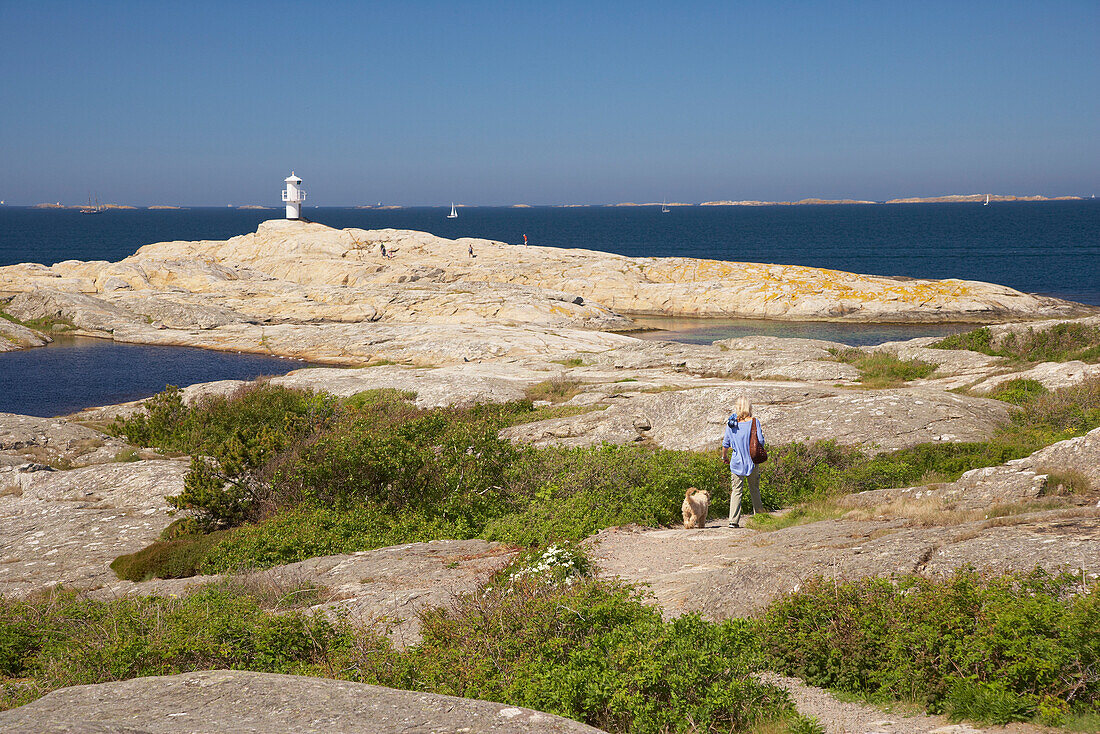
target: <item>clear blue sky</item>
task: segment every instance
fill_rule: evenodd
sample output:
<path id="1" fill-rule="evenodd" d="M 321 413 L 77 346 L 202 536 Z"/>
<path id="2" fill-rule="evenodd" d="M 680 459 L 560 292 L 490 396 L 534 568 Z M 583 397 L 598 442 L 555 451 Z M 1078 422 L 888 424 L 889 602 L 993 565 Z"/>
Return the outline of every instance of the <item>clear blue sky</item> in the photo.
<path id="1" fill-rule="evenodd" d="M 12 203 L 81 202 L 91 193 L 118 203 L 277 204 L 282 179 L 295 169 L 314 203 L 490 204 L 839 197 L 871 198 L 974 192 L 1100 194 L 1100 1 L 1069 2 L 522 2 L 68 2 L 0 0 L 0 198 Z"/>

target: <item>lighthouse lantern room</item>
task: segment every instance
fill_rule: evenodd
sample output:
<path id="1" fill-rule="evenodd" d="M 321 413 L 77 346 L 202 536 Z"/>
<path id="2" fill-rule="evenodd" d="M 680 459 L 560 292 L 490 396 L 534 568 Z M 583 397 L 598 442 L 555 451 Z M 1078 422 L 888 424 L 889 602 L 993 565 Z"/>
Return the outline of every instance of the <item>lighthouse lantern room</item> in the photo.
<path id="1" fill-rule="evenodd" d="M 286 218 L 289 220 L 296 220 L 301 218 L 301 206 L 307 194 L 300 189 L 301 179 L 296 176 L 292 170 L 291 175 L 285 179 L 286 188 L 282 193 L 282 199 L 286 204 Z"/>

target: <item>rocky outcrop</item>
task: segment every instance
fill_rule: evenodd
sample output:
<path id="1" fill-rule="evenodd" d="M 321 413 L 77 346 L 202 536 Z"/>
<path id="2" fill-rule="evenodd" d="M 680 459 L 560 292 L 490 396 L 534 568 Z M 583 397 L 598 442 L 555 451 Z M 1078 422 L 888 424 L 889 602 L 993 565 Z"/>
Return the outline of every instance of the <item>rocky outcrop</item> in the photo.
<path id="1" fill-rule="evenodd" d="M 60 419 L 35 417 L 4 413 L 0 413 L 0 466 L 17 466 L 28 463 L 49 467 L 70 467 L 109 462 L 115 460 L 122 451 L 132 448 L 124 441 L 79 424 Z M 0 492 L 4 486 L 4 481 L 0 473 Z"/>
<path id="2" fill-rule="evenodd" d="M 766 533 L 745 529 L 727 529 L 715 521 L 703 530 L 618 528 L 601 531 L 590 542 L 594 559 L 603 574 L 646 586 L 667 618 L 695 611 L 712 620 L 749 616 L 780 595 L 797 589 L 805 579 L 815 576 L 846 579 L 902 573 L 944 573 L 968 565 L 993 572 L 1028 571 L 1039 565 L 1055 572 L 1066 565 L 1095 579 L 1100 570 L 1100 511 L 1093 509 L 1028 514 L 992 522 L 981 519 L 962 524 L 920 527 L 905 519 L 828 520 Z"/>
<path id="3" fill-rule="evenodd" d="M 958 280 L 932 281 L 869 276 L 803 267 L 671 258 L 632 258 L 587 250 L 515 246 L 484 240 L 448 240 L 425 233 L 400 230 L 333 229 L 314 223 L 271 220 L 254 232 L 224 241 L 171 242 L 148 245 L 119 263 L 66 261 L 49 267 L 26 264 L 0 268 L 0 292 L 17 294 L 8 311 L 19 318 L 51 318 L 69 321 L 83 332 L 135 342 L 179 344 L 307 357 L 323 361 L 361 361 L 361 351 L 343 354 L 328 344 L 346 339 L 341 331 L 326 333 L 322 345 L 304 327 L 356 326 L 352 339 L 369 343 L 390 340 L 386 326 L 428 340 L 441 331 L 494 327 L 505 331 L 485 335 L 486 350 L 451 356 L 436 348 L 426 351 L 450 360 L 491 358 L 493 352 L 510 353 L 507 343 L 528 333 L 549 341 L 567 329 L 626 330 L 633 324 L 620 314 L 643 314 L 878 321 L 998 320 L 1072 315 L 1085 307 L 989 284 Z M 259 343 L 259 328 L 278 327 L 300 330 L 309 347 L 296 350 L 278 341 Z M 601 351 L 615 344 L 578 344 L 578 350 Z"/>
<path id="4" fill-rule="evenodd" d="M 198 733 L 253 734 L 264 732 L 342 732 L 346 734 L 409 734 L 413 732 L 481 732 L 497 734 L 599 734 L 599 730 L 574 721 L 522 708 L 464 698 L 400 690 L 336 680 L 244 671 L 214 670 L 168 676 L 157 676 L 61 689 L 16 709 L 0 712 L 0 729 L 9 734 L 194 734 Z"/>
<path id="5" fill-rule="evenodd" d="M 164 496 L 180 493 L 189 464 L 188 460 L 150 460 L 127 463 L 100 464 L 64 471 L 41 471 L 17 474 L 15 483 L 0 491 L 0 538 L 4 538 L 0 560 L 0 594 L 19 596 L 63 583 L 86 590 L 100 588 L 118 582 L 109 564 L 120 555 L 135 552 L 155 541 L 172 520 Z"/>
<path id="6" fill-rule="evenodd" d="M 43 346 L 51 341 L 50 337 L 34 330 L 0 317 L 0 352 L 4 352 L 39 346 Z"/>
<path id="7" fill-rule="evenodd" d="M 354 553 L 313 558 L 260 571 L 243 577 L 244 582 L 277 588 L 292 588 L 301 582 L 323 587 L 325 600 L 311 607 L 309 611 L 320 611 L 337 616 L 343 616 L 386 633 L 398 648 L 420 642 L 420 612 L 429 607 L 447 607 L 454 595 L 473 592 L 516 555 L 517 549 L 505 545 L 478 540 L 438 540 L 406 544 Z M 112 598 L 120 594 L 181 594 L 217 579 L 213 576 L 198 576 L 186 579 L 156 580 L 139 583 L 117 581 L 93 592 L 93 596 Z"/>
<path id="8" fill-rule="evenodd" d="M 1093 493 L 1100 494 L 1100 428 L 1084 435 L 1052 444 L 1024 458 L 1009 461 L 1004 464 L 967 471 L 955 482 L 915 487 L 882 489 L 859 493 L 843 498 L 842 504 L 852 507 L 874 507 L 893 502 L 933 502 L 959 510 L 989 509 L 996 506 L 1033 500 L 1045 495 L 1058 495 L 1060 490 L 1051 476 L 1074 472 L 1090 485 L 1082 496 L 1091 498 Z"/>
<path id="9" fill-rule="evenodd" d="M 1044 362 L 1028 369 L 989 376 L 983 379 L 969 389 L 972 393 L 987 394 L 1007 382 L 1018 379 L 1025 379 L 1037 381 L 1050 391 L 1074 385 L 1089 379 L 1100 377 L 1100 364 L 1089 364 L 1079 361 L 1067 362 Z"/>
<path id="10" fill-rule="evenodd" d="M 744 395 L 751 401 L 769 442 L 778 443 L 827 439 L 873 451 L 892 450 L 931 441 L 983 441 L 1008 415 L 1004 402 L 952 394 L 929 388 L 906 388 L 872 391 L 856 391 L 794 383 L 754 381 L 728 383 L 721 386 L 624 395 L 604 410 L 517 426 L 505 431 L 514 440 L 537 445 L 594 445 L 604 442 L 621 444 L 644 440 L 668 449 L 701 450 L 717 448 L 737 395 Z"/>

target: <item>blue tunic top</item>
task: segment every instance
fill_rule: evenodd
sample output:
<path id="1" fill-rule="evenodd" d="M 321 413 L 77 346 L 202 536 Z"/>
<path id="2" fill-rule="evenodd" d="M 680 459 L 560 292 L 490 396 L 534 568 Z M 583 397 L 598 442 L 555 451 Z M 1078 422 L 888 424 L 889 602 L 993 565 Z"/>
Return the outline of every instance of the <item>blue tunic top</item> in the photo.
<path id="1" fill-rule="evenodd" d="M 752 418 L 738 423 L 736 416 L 731 416 L 727 424 L 722 444 L 724 448 L 731 448 L 730 468 L 731 473 L 741 476 L 749 476 L 756 467 L 749 454 L 749 443 Z M 764 437 L 760 421 L 756 419 L 757 437 L 760 444 L 764 446 Z"/>

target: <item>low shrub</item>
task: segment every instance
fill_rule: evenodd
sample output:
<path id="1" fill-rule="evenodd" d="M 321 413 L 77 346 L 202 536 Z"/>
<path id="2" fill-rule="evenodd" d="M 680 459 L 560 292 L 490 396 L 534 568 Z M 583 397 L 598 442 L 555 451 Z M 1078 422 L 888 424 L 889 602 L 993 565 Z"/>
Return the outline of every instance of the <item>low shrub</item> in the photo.
<path id="1" fill-rule="evenodd" d="M 632 590 L 598 581 L 581 580 L 571 585 L 549 585 L 519 581 L 457 598 L 449 611 L 432 610 L 422 616 L 423 642 L 403 653 L 366 655 L 352 675 L 358 680 L 389 686 L 504 702 L 565 716 L 611 732 L 653 733 L 675 731 L 728 732 L 793 714 L 785 692 L 753 678 L 762 662 L 757 643 L 745 619 L 711 624 L 692 614 L 668 623 L 662 622 L 659 610 L 644 605 Z"/>
<path id="2" fill-rule="evenodd" d="M 1100 700 L 1100 634 L 1100 582 L 1081 589 L 1079 576 L 1048 574 L 1039 569 L 1031 573 L 989 578 L 965 569 L 939 581 L 910 575 L 896 579 L 867 579 L 840 583 L 827 579 L 810 580 L 797 592 L 773 601 L 756 625 L 768 660 L 776 669 L 800 677 L 813 684 L 868 695 L 923 702 L 931 711 L 996 724 L 1042 716 L 1049 721 L 1073 709 L 1095 712 Z"/>
<path id="3" fill-rule="evenodd" d="M 1048 392 L 1044 385 L 1036 380 L 1024 378 L 1017 378 L 1002 383 L 989 393 L 989 397 L 1017 405 L 1023 405 Z"/>
<path id="4" fill-rule="evenodd" d="M 1000 335 L 995 339 L 990 329 L 986 327 L 973 331 L 950 336 L 931 345 L 935 349 L 965 349 L 1025 362 L 1063 362 L 1075 360 L 1090 362 L 1100 361 L 1100 327 L 1076 322 L 1063 322 L 1046 329 L 1037 330 L 1030 328 L 1022 332 L 1011 332 Z"/>
<path id="5" fill-rule="evenodd" d="M 931 348 L 951 350 L 965 350 L 974 351 L 993 356 L 998 356 L 992 345 L 992 331 L 987 327 L 982 327 L 977 329 L 948 336 L 930 345 Z"/>
<path id="6" fill-rule="evenodd" d="M 669 525 L 683 521 L 680 508 L 686 489 L 691 486 L 709 490 L 716 499 L 728 493 L 728 472 L 713 454 L 649 449 L 644 447 L 603 445 L 599 447 L 528 450 L 521 454 L 512 472 L 513 510 L 488 521 L 483 534 L 484 538 L 524 545 L 541 545 L 563 540 L 579 540 L 603 528 L 631 523 L 650 526 Z M 711 511 L 716 516 L 724 516 L 723 504 L 717 500 Z"/>
<path id="7" fill-rule="evenodd" d="M 198 670 L 227 668 L 310 675 L 332 674 L 334 657 L 351 647 L 352 631 L 347 625 L 331 622 L 319 614 L 307 615 L 296 611 L 275 613 L 264 611 L 253 597 L 227 584 L 214 584 L 181 598 L 129 597 L 99 602 L 69 591 L 53 592 L 36 599 L 21 601 L 0 597 L 0 676 L 30 678 L 30 686 L 14 700 L 0 701 L 3 708 L 60 687 Z"/>
<path id="8" fill-rule="evenodd" d="M 1046 469 L 1040 468 L 1038 471 L 1047 475 L 1046 487 L 1043 492 L 1044 495 L 1064 496 L 1071 495 L 1081 495 L 1088 494 L 1093 488 L 1091 479 L 1080 471 L 1073 469 Z"/>
<path id="9" fill-rule="evenodd" d="M 667 624 L 629 588 L 572 575 L 575 583 L 547 584 L 524 578 L 456 598 L 449 608 L 422 611 L 422 643 L 399 651 L 374 631 L 298 611 L 265 609 L 250 585 L 232 582 L 210 585 L 182 598 L 138 597 L 99 601 L 60 591 L 26 602 L 0 597 L 0 709 L 23 703 L 58 687 L 207 669 L 228 668 L 339 678 L 419 691 L 478 698 L 560 714 L 614 732 L 654 733 L 672 731 L 723 732 L 786 720 L 799 724 L 784 690 L 755 680 L 763 662 L 757 638 L 746 620 L 709 623 L 692 614 Z"/>

